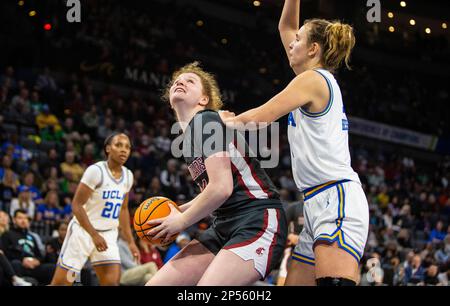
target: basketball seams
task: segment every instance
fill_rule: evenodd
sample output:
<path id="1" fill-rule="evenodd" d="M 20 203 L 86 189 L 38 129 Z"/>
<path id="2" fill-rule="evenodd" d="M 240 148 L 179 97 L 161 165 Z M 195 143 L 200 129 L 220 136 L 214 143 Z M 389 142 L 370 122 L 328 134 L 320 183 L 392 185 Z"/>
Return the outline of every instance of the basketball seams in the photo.
<path id="1" fill-rule="evenodd" d="M 144 205 L 141 205 L 139 213 L 139 223 L 135 225 L 141 226 L 145 224 L 148 220 L 151 215 L 152 215 L 155 210 L 156 209 L 162 204 L 168 201 L 172 201 L 169 199 L 165 199 L 164 201 L 158 204 L 157 205 L 157 206 L 153 208 L 147 216 L 145 220 L 143 221 L 141 220 L 141 216 L 142 210 Z"/>
<path id="2" fill-rule="evenodd" d="M 158 204 L 157 205 L 157 206 L 153 208 L 149 214 L 148 213 L 147 217 L 143 223 L 141 223 L 141 225 L 145 224 L 148 220 L 150 217 L 158 207 L 165 203 L 166 202 L 171 200 L 167 199 L 162 202 Z"/>

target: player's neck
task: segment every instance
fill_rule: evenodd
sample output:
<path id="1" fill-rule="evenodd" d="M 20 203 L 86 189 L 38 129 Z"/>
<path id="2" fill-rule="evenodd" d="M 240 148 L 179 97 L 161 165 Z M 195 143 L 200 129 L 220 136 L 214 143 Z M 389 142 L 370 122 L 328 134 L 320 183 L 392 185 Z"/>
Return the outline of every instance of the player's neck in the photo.
<path id="1" fill-rule="evenodd" d="M 295 71 L 297 75 L 309 70 L 319 69 L 323 69 L 323 65 L 319 62 L 315 61 L 314 62 L 310 62 L 306 63 L 298 68 L 299 69 L 293 70 Z"/>
<path id="2" fill-rule="evenodd" d="M 196 108 L 190 109 L 182 109 L 182 107 L 179 108 L 176 112 L 178 121 L 183 131 L 184 132 L 192 119 L 199 111 L 203 110 L 203 107 L 199 106 L 194 107 Z"/>
<path id="3" fill-rule="evenodd" d="M 121 166 L 122 166 L 121 164 L 116 162 L 111 159 L 109 159 L 106 161 L 108 168 L 109 168 L 111 172 L 120 172 L 122 171 Z"/>

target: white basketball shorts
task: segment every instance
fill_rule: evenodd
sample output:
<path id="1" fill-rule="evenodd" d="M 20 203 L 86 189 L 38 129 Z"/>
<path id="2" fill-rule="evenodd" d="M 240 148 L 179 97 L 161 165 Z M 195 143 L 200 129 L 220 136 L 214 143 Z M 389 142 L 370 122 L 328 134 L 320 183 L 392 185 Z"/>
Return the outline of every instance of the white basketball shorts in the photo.
<path id="1" fill-rule="evenodd" d="M 118 229 L 112 229 L 108 231 L 99 231 L 99 234 L 103 236 L 108 246 L 107 250 L 103 252 L 99 252 L 96 248 L 90 235 L 76 222 L 72 220 L 69 225 L 67 233 L 61 251 L 58 261 L 58 266 L 66 270 L 79 273 L 88 259 L 89 259 L 93 267 L 98 266 L 116 264 L 121 264 L 118 246 L 117 247 Z"/>
<path id="2" fill-rule="evenodd" d="M 333 181 L 308 189 L 304 191 L 304 209 L 305 225 L 299 237 L 299 241 L 294 251 L 292 259 L 311 265 L 315 265 L 314 248 L 317 242 L 333 243 L 337 242 L 339 247 L 355 258 L 358 264 L 363 254 L 368 235 L 369 219 L 369 210 L 367 200 L 363 190 L 359 183 L 347 180 Z"/>

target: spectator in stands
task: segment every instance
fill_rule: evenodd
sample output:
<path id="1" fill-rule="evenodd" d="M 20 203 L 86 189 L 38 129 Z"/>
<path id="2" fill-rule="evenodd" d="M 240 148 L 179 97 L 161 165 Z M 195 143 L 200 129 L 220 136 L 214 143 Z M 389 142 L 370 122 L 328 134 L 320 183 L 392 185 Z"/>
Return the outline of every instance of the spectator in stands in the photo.
<path id="1" fill-rule="evenodd" d="M 404 269 L 401 265 L 400 263 L 400 259 L 397 257 L 395 257 L 391 259 L 390 264 L 390 270 L 388 269 L 384 271 L 385 275 L 385 279 L 384 283 L 389 285 L 392 286 L 397 286 L 403 284 Z"/>
<path id="2" fill-rule="evenodd" d="M 84 166 L 82 167 L 87 167 L 91 165 L 96 162 L 97 157 L 95 154 L 95 145 L 92 141 L 91 143 L 87 143 L 84 147 L 84 149 L 83 154 L 81 160 L 81 164 Z"/>
<path id="3" fill-rule="evenodd" d="M 6 169 L 4 173 L 5 173 L 2 180 L 0 182 L 0 210 L 7 211 L 9 211 L 10 205 L 12 200 L 16 195 L 17 189 L 18 187 L 14 172 L 10 169 Z"/>
<path id="4" fill-rule="evenodd" d="M 424 284 L 427 285 L 437 285 L 439 284 L 438 273 L 439 271 L 438 266 L 437 266 L 433 264 L 427 268 L 424 278 Z"/>
<path id="5" fill-rule="evenodd" d="M 11 101 L 11 107 L 15 108 L 16 109 L 30 109 L 29 90 L 26 88 L 22 88 L 19 93 L 19 94 L 14 96 Z"/>
<path id="6" fill-rule="evenodd" d="M 32 235 L 29 234 L 29 226 L 30 226 L 27 212 L 19 209 L 14 214 L 14 227 L 2 235 L 2 243 L 6 257 L 10 260 L 16 274 L 22 277 L 27 276 L 37 279 L 41 285 L 49 284 L 54 271 L 54 264 L 43 263 L 43 257 L 35 239 Z"/>
<path id="7" fill-rule="evenodd" d="M 405 271 L 404 285 L 411 284 L 419 284 L 423 282 L 425 277 L 425 270 L 422 266 L 422 260 L 420 256 L 419 255 L 415 255 L 413 256 L 411 265 L 406 268 Z"/>
<path id="8" fill-rule="evenodd" d="M 167 168 L 162 171 L 160 176 L 160 180 L 163 186 L 163 188 L 166 194 L 174 194 L 178 192 L 179 192 L 181 186 L 179 173 L 177 169 L 177 161 L 174 159 L 170 159 L 167 163 Z"/>
<path id="9" fill-rule="evenodd" d="M 15 72 L 13 67 L 12 66 L 8 66 L 5 68 L 5 72 L 0 76 L 0 85 L 8 85 L 8 87 L 14 88 L 17 86 L 15 76 Z"/>
<path id="10" fill-rule="evenodd" d="M 192 177 L 190 174 L 187 164 L 183 163 L 180 168 L 179 174 L 180 178 L 181 186 L 180 193 L 186 195 L 184 196 L 190 199 L 194 198 L 197 194 L 196 186 L 192 181 Z"/>
<path id="11" fill-rule="evenodd" d="M 17 275 L 12 266 L 10 262 L 1 249 L 1 242 L 0 244 L 0 287 L 5 286 L 13 285 L 14 286 L 32 286 L 32 284 L 24 279 L 18 276 Z"/>
<path id="12" fill-rule="evenodd" d="M 95 137 L 97 129 L 99 125 L 99 116 L 97 111 L 97 107 L 94 105 L 92 105 L 89 111 L 83 114 L 82 121 L 87 130 L 87 132 L 92 138 Z"/>
<path id="13" fill-rule="evenodd" d="M 12 154 L 13 160 L 22 160 L 26 161 L 30 160 L 31 156 L 32 156 L 31 152 L 27 150 L 19 143 L 17 134 L 11 134 L 8 141 L 4 142 L 1 149 L 3 153 L 5 153 L 9 150 L 12 150 Z"/>
<path id="14" fill-rule="evenodd" d="M 24 81 L 19 81 L 20 94 L 13 97 L 12 101 L 8 108 L 5 112 L 9 120 L 24 124 L 32 124 L 34 121 L 34 116 L 31 110 L 30 104 L 28 96 L 29 96 L 29 92 L 25 85 Z"/>
<path id="15" fill-rule="evenodd" d="M 40 204 L 44 202 L 42 196 L 40 189 L 36 186 L 34 185 L 35 177 L 34 173 L 30 171 L 26 172 L 23 180 L 24 184 L 20 186 L 22 187 L 26 187 L 31 194 L 31 197 L 33 201 L 36 205 Z"/>
<path id="16" fill-rule="evenodd" d="M 35 86 L 38 90 L 47 91 L 57 91 L 58 87 L 56 82 L 54 78 L 50 75 L 50 71 L 48 67 L 45 67 L 42 74 L 40 74 L 37 78 Z"/>
<path id="17" fill-rule="evenodd" d="M 140 258 L 137 262 L 134 257 L 131 253 L 129 249 L 128 244 L 125 240 L 124 241 L 119 233 L 118 244 L 121 262 L 122 274 L 120 280 L 120 285 L 131 286 L 140 286 L 145 285 L 146 282 L 151 279 L 158 270 L 156 263 L 152 261 L 142 264 Z"/>
<path id="18" fill-rule="evenodd" d="M 48 151 L 48 153 L 45 160 L 44 161 L 41 165 L 41 168 L 44 173 L 44 176 L 47 176 L 48 178 L 49 172 L 45 172 L 46 169 L 51 169 L 49 168 L 54 167 L 59 168 L 59 164 L 60 164 L 59 160 L 59 156 L 58 151 L 54 148 L 50 148 Z"/>
<path id="19" fill-rule="evenodd" d="M 49 192 L 50 191 L 54 191 L 58 193 L 59 193 L 59 186 L 57 180 L 53 178 L 48 178 L 42 185 L 42 192 L 45 193 Z"/>
<path id="20" fill-rule="evenodd" d="M 171 141 L 169 137 L 168 136 L 168 129 L 165 127 L 161 129 L 161 134 L 157 137 L 155 139 L 155 146 L 164 153 L 168 153 L 170 150 L 171 145 Z"/>
<path id="21" fill-rule="evenodd" d="M 160 253 L 158 249 L 153 245 L 147 241 L 143 239 L 139 239 L 139 246 L 141 258 L 141 264 L 143 264 L 151 262 L 155 263 L 158 269 L 160 269 L 163 265 L 164 264 Z"/>
<path id="22" fill-rule="evenodd" d="M 63 221 L 59 224 L 57 231 L 58 232 L 58 236 L 52 239 L 46 243 L 46 249 L 45 262 L 52 263 L 56 264 L 58 260 L 64 240 L 67 234 L 68 224 L 67 222 Z"/>
<path id="23" fill-rule="evenodd" d="M 437 243 L 442 241 L 444 240 L 447 233 L 443 230 L 444 226 L 443 222 L 442 221 L 438 221 L 436 224 L 435 228 L 431 231 L 428 242 L 432 242 Z"/>
<path id="24" fill-rule="evenodd" d="M 443 264 L 450 263 L 450 234 L 447 234 L 443 242 L 440 242 L 437 246 L 438 249 L 435 253 L 434 257 L 438 264 Z"/>
<path id="25" fill-rule="evenodd" d="M 105 117 L 104 120 L 104 122 L 97 127 L 97 137 L 100 139 L 106 139 L 107 136 L 112 134 L 113 132 L 113 122 L 111 117 Z"/>
<path id="26" fill-rule="evenodd" d="M 71 197 L 67 196 L 65 196 L 64 199 L 64 206 L 62 210 L 61 217 L 65 222 L 69 222 L 71 220 L 73 216 L 71 200 Z"/>
<path id="27" fill-rule="evenodd" d="M 41 189 L 43 193 L 45 193 L 51 190 L 63 193 L 62 188 L 60 185 L 62 180 L 58 177 L 58 168 L 56 167 L 49 167 L 51 168 L 46 171 L 49 172 L 48 179 L 42 184 L 42 188 Z"/>
<path id="28" fill-rule="evenodd" d="M 59 198 L 57 192 L 53 191 L 49 191 L 46 196 L 43 204 L 41 204 L 37 207 L 36 220 L 38 222 L 42 221 L 52 226 L 52 227 L 56 225 L 56 223 L 60 221 L 61 215 L 61 211 L 59 203 Z"/>
<path id="29" fill-rule="evenodd" d="M 75 182 L 79 182 L 80 179 L 84 171 L 84 170 L 79 164 L 75 162 L 75 153 L 71 151 L 67 151 L 65 155 L 65 162 L 62 163 L 60 167 L 61 167 L 61 171 L 69 180 L 70 181 Z"/>
<path id="30" fill-rule="evenodd" d="M 42 139 L 52 141 L 58 141 L 62 139 L 63 133 L 60 123 L 58 119 L 55 115 L 51 113 L 48 105 L 44 104 L 42 107 L 42 111 L 36 116 L 36 123 L 39 129 Z"/>
<path id="31" fill-rule="evenodd" d="M 13 171 L 17 184 L 19 182 L 17 174 L 12 169 L 13 161 L 10 155 L 4 155 L 2 158 L 2 165 L 0 168 L 0 180 L 2 180 L 4 176 L 6 170 L 9 169 Z"/>
<path id="32" fill-rule="evenodd" d="M 32 110 L 32 113 L 36 116 L 40 113 L 42 112 L 43 106 L 44 104 L 41 102 L 39 94 L 35 89 L 34 91 L 32 91 L 30 102 L 30 106 Z"/>
<path id="33" fill-rule="evenodd" d="M 150 183 L 149 190 L 148 188 L 146 197 L 157 196 L 165 196 L 166 193 L 163 191 L 160 180 L 157 176 L 153 177 Z"/>
<path id="34" fill-rule="evenodd" d="M 74 124 L 74 120 L 72 117 L 68 117 L 64 120 L 63 131 L 63 139 L 67 141 L 69 140 L 78 142 L 82 140 L 82 135 L 81 137 L 80 131 Z"/>
<path id="35" fill-rule="evenodd" d="M 1 211 L 0 209 L 0 238 L 5 232 L 9 231 L 10 221 L 9 215 L 4 211 Z M 1 242 L 0 244 L 1 246 Z"/>
<path id="36" fill-rule="evenodd" d="M 14 216 L 16 211 L 18 210 L 25 211 L 25 212 L 30 219 L 30 220 L 34 220 L 35 214 L 35 204 L 31 197 L 31 193 L 27 186 L 20 186 L 18 189 L 18 198 L 16 198 L 12 199 L 9 212 L 10 216 Z"/>

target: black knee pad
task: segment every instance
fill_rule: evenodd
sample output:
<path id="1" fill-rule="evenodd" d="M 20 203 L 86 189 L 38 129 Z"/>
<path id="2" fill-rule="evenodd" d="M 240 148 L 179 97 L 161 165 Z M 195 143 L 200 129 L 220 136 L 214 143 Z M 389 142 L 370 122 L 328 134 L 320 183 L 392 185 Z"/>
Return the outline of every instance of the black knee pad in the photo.
<path id="1" fill-rule="evenodd" d="M 326 277 L 322 278 L 316 279 L 316 282 L 317 286 L 356 286 L 356 282 L 355 282 L 352 280 L 344 278 Z"/>

